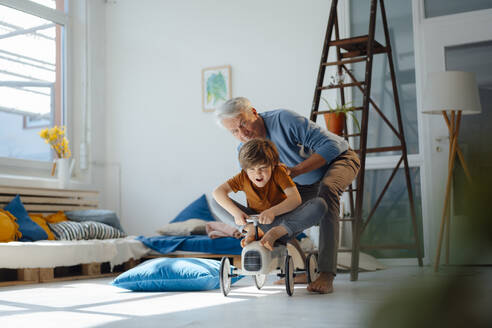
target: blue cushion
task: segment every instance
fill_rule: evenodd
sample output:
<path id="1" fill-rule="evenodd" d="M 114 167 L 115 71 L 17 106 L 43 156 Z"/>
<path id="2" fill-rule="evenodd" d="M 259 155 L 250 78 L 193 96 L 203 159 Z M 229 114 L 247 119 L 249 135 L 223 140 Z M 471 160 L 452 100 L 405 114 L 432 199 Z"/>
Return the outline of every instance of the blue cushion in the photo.
<path id="1" fill-rule="evenodd" d="M 134 291 L 196 291 L 216 289 L 220 287 L 220 283 L 219 279 L 220 273 L 220 261 L 208 259 L 188 258 L 159 258 L 146 261 L 135 267 L 121 274 L 113 280 L 112 285 L 122 288 Z M 232 284 L 243 277 L 241 276 L 232 278 Z"/>
<path id="2" fill-rule="evenodd" d="M 4 207 L 4 210 L 8 211 L 17 218 L 17 223 L 19 226 L 19 230 L 22 234 L 20 241 L 31 241 L 44 240 L 48 239 L 48 236 L 45 230 L 44 230 L 36 223 L 29 217 L 28 213 L 25 208 L 20 199 L 18 194 L 8 205 Z"/>
<path id="3" fill-rule="evenodd" d="M 117 215 L 114 211 L 102 209 L 90 209 L 88 210 L 82 210 L 66 211 L 65 214 L 69 220 L 78 222 L 91 221 L 103 223 L 113 227 L 120 230 L 124 232 L 119 219 Z"/>
<path id="4" fill-rule="evenodd" d="M 207 221 L 216 221 L 212 214 L 208 205 L 205 194 L 204 194 L 196 200 L 190 204 L 177 215 L 170 223 L 176 222 L 180 222 L 185 221 L 192 218 L 195 218 Z"/>

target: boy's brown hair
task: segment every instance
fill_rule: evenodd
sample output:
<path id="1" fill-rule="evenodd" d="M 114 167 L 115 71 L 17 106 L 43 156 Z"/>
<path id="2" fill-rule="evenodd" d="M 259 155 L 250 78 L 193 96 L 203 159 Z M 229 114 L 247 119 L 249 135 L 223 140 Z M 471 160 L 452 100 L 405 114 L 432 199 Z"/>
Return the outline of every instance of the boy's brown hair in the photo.
<path id="1" fill-rule="evenodd" d="M 265 164 L 269 165 L 273 167 L 279 163 L 279 157 L 278 152 L 274 143 L 270 141 L 265 139 L 255 138 L 243 144 L 239 152 L 239 160 L 241 167 L 245 170 L 254 166 L 259 165 Z"/>

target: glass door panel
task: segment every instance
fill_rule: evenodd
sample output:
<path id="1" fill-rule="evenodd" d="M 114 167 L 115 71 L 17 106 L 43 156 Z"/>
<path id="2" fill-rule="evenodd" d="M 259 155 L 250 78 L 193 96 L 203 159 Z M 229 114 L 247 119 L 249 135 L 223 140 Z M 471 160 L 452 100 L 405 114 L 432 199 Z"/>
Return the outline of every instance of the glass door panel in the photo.
<path id="1" fill-rule="evenodd" d="M 386 1 L 385 6 L 395 68 L 396 79 L 399 95 L 401 112 L 408 154 L 416 154 L 419 152 L 415 76 L 415 66 L 413 40 L 412 6 L 410 1 Z M 373 65 L 371 91 L 371 97 L 392 124 L 397 129 L 391 79 L 387 58 L 386 54 L 378 54 L 374 56 Z M 371 109 L 369 121 L 367 147 L 375 147 L 392 146 L 398 144 L 398 139 L 376 112 Z M 370 1 L 362 1 L 350 7 L 351 36 L 359 36 L 368 34 L 370 6 Z M 383 44 L 385 39 L 379 7 L 376 28 L 376 40 Z M 358 81 L 364 81 L 365 67 L 363 63 L 352 65 L 352 70 Z M 353 104 L 359 107 L 362 103 L 362 93 L 354 88 L 353 95 Z M 366 156 L 385 156 L 399 154 L 390 152 L 383 153 L 371 153 Z M 358 148 L 358 137 L 354 146 Z M 361 113 L 357 113 L 360 122 Z"/>
<path id="2" fill-rule="evenodd" d="M 451 226 L 451 264 L 470 264 L 470 260 L 459 250 L 470 248 L 468 236 L 462 232 L 468 229 L 470 220 L 477 219 L 469 214 L 470 204 L 466 204 L 470 199 L 470 195 L 477 183 L 482 186 L 492 186 L 492 180 L 492 122 L 492 41 L 445 47 L 445 60 L 446 70 L 460 70 L 476 73 L 482 110 L 482 114 L 463 116 L 461 121 L 458 142 L 475 185 L 471 185 L 467 180 L 459 160 L 455 160 L 455 169 L 453 173 L 453 202 Z M 490 264 L 492 260 L 490 257 L 479 256 L 474 260 L 476 264 Z M 482 245 L 479 240 L 477 245 Z M 478 248 L 475 246 L 476 251 L 479 252 Z"/>
<path id="3" fill-rule="evenodd" d="M 415 258 L 417 254 L 415 249 L 408 250 L 400 249 L 371 250 L 371 246 L 384 245 L 391 245 L 414 244 L 414 238 L 413 227 L 410 212 L 408 195 L 406 187 L 405 175 L 403 169 L 399 169 L 364 232 L 361 241 L 361 246 L 369 246 L 366 249 L 362 248 L 363 251 L 379 258 Z M 364 201 L 365 205 L 363 211 L 364 218 L 368 216 L 390 176 L 393 170 L 391 169 L 383 169 L 366 171 L 366 180 L 367 186 L 364 191 Z M 413 187 L 419 237 L 422 236 L 422 220 L 420 174 L 419 168 L 410 168 L 411 179 L 414 183 Z M 421 249 L 423 249 L 422 238 L 420 237 Z"/>
<path id="4" fill-rule="evenodd" d="M 467 1 L 459 0 L 425 0 L 424 5 L 425 17 L 429 18 L 448 15 L 461 13 L 479 10 L 492 8 L 492 1 L 488 0 L 465 0 Z"/>

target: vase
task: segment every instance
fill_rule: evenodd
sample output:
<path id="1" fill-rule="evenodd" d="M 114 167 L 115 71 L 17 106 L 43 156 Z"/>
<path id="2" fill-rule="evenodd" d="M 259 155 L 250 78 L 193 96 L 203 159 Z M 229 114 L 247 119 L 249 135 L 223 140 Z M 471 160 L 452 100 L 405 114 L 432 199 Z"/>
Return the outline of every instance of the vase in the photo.
<path id="1" fill-rule="evenodd" d="M 326 125 L 328 130 L 331 132 L 340 136 L 344 135 L 343 134 L 345 122 L 345 117 L 344 113 L 325 113 L 324 116 Z"/>
<path id="2" fill-rule="evenodd" d="M 62 189 L 65 189 L 68 185 L 70 181 L 71 176 L 70 163 L 70 159 L 68 158 L 60 158 L 56 160 L 57 177 L 58 181 L 58 187 Z"/>

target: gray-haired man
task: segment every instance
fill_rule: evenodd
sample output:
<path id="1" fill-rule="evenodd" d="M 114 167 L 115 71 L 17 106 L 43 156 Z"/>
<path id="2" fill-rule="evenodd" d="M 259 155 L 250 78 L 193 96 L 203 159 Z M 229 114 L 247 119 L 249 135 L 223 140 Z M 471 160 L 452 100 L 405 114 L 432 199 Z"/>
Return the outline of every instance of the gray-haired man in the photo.
<path id="1" fill-rule="evenodd" d="M 304 202 L 317 196 L 324 198 L 328 206 L 328 211 L 320 223 L 319 253 L 318 257 L 320 276 L 307 287 L 309 291 L 324 293 L 333 293 L 333 279 L 336 274 L 337 257 L 340 196 L 356 176 L 360 167 L 360 162 L 356 153 L 349 149 L 348 143 L 342 138 L 323 129 L 311 121 L 289 110 L 281 109 L 258 113 L 248 100 L 242 96 L 227 101 L 216 110 L 217 119 L 227 129 L 242 143 L 246 142 L 254 138 L 266 138 L 275 143 L 279 153 L 280 161 L 287 166 L 291 176 L 296 184 Z"/>

